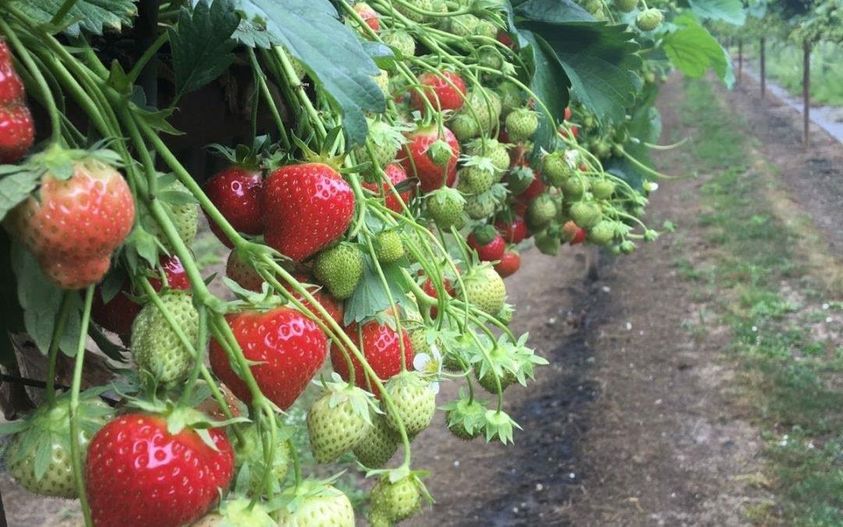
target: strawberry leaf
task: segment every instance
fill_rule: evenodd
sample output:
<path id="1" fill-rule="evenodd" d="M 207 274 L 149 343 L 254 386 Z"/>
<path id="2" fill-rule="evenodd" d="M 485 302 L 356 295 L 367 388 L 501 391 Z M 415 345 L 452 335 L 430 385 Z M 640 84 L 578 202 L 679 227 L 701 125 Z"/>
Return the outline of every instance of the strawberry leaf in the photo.
<path id="1" fill-rule="evenodd" d="M 354 292 L 345 304 L 344 324 L 348 325 L 355 322 L 360 322 L 376 315 L 391 307 L 387 291 L 375 268 L 371 259 L 367 254 L 364 258 L 365 264 L 363 277 Z M 382 269 L 392 297 L 398 306 L 405 306 L 408 302 L 406 294 L 409 289 L 399 264 L 382 265 Z"/>
<path id="2" fill-rule="evenodd" d="M 82 30 L 101 36 L 106 28 L 118 32 L 125 26 L 131 26 L 132 20 L 137 14 L 136 0 L 77 0 L 59 23 L 59 27 L 53 28 L 55 32 L 62 31 L 71 36 L 78 36 Z M 12 0 L 11 5 L 28 18 L 33 23 L 39 25 L 48 25 L 66 2 L 65 0 Z"/>
<path id="3" fill-rule="evenodd" d="M 0 222 L 4 219 L 7 213 L 27 198 L 36 188 L 40 179 L 40 173 L 29 171 L 21 171 L 4 177 L 0 181 Z"/>
<path id="4" fill-rule="evenodd" d="M 234 60 L 233 50 L 237 43 L 231 37 L 241 21 L 233 8 L 231 0 L 214 0 L 210 3 L 198 2 L 193 9 L 181 8 L 177 26 L 168 31 L 171 46 L 177 99 L 187 93 L 195 90 L 214 80 L 228 68 Z"/>
<path id="5" fill-rule="evenodd" d="M 365 117 L 366 112 L 383 112 L 386 99 L 374 79 L 380 72 L 352 29 L 341 22 L 338 13 L 328 0 L 287 0 L 281 3 L 274 0 L 236 0 L 236 7 L 246 15 L 246 24 L 242 23 L 233 36 L 242 44 L 252 47 L 269 47 L 269 44 L 281 46 L 302 63 L 311 78 L 324 88 L 334 103 L 343 112 L 345 136 L 355 145 L 365 141 L 367 128 Z"/>

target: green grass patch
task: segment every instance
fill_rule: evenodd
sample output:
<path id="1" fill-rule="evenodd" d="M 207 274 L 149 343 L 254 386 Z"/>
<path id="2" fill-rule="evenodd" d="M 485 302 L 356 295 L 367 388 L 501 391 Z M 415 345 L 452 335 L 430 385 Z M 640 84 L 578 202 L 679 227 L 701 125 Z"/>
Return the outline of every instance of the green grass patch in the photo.
<path id="1" fill-rule="evenodd" d="M 819 526 L 843 526 L 843 412 L 843 394 L 838 388 L 843 368 L 840 349 L 824 341 L 816 341 L 807 328 L 818 315 L 799 303 L 815 298 L 822 293 L 804 291 L 812 282 L 807 270 L 799 264 L 800 257 L 790 249 L 795 235 L 772 214 L 761 190 L 767 179 L 749 166 L 748 132 L 735 116 L 724 109 L 707 81 L 686 81 L 686 95 L 680 114 L 685 124 L 694 128 L 692 167 L 712 174 L 702 188 L 702 204 L 706 213 L 697 218 L 707 240 L 719 246 L 711 255 L 710 297 L 718 300 L 718 317 L 731 328 L 732 339 L 729 348 L 745 370 L 749 391 L 757 405 L 760 426 L 769 439 L 768 450 L 775 491 L 779 497 L 776 506 L 748 510 L 748 519 L 760 525 Z M 677 272 L 686 279 L 699 284 L 703 275 L 699 261 L 692 264 L 685 255 L 676 259 Z M 799 284 L 800 300 L 792 300 L 782 284 Z"/>
<path id="2" fill-rule="evenodd" d="M 812 100 L 818 103 L 834 106 L 843 106 L 843 63 L 841 63 L 839 45 L 824 43 L 816 46 L 812 53 L 811 64 L 811 94 Z M 767 54 L 767 69 L 769 76 L 794 96 L 801 96 L 802 92 L 803 66 L 803 50 L 799 47 L 789 43 L 778 43 L 769 46 Z"/>

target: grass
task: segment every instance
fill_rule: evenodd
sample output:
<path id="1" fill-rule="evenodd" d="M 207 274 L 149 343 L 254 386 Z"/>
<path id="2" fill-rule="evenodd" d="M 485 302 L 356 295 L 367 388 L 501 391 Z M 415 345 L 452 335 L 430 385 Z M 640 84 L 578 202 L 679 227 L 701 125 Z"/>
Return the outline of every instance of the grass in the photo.
<path id="1" fill-rule="evenodd" d="M 720 322 L 731 329 L 730 353 L 738 360 L 750 397 L 757 410 L 758 424 L 768 441 L 769 479 L 778 498 L 775 504 L 764 504 L 747 511 L 748 519 L 757 525 L 818 526 L 843 526 L 843 392 L 839 388 L 843 372 L 843 359 L 839 345 L 816 338 L 810 328 L 823 323 L 829 312 L 843 310 L 835 303 L 822 301 L 824 292 L 794 249 L 796 234 L 774 215 L 763 190 L 774 182 L 773 172 L 750 165 L 753 158 L 744 125 L 723 108 L 708 81 L 688 81 L 685 86 L 686 95 L 681 112 L 685 124 L 696 129 L 691 165 L 710 175 L 702 189 L 702 203 L 706 212 L 698 218 L 707 240 L 717 244 L 717 251 L 709 253 L 708 261 L 694 261 L 685 256 L 676 258 L 678 274 L 695 284 L 706 283 Z"/>
<path id="2" fill-rule="evenodd" d="M 839 46 L 832 44 L 819 44 L 812 52 L 811 65 L 811 92 L 812 100 L 817 103 L 834 106 L 843 106 L 843 65 L 840 61 Z M 791 43 L 770 43 L 767 47 L 767 75 L 795 96 L 801 95 L 803 74 L 802 70 L 803 52 L 801 48 Z M 754 56 L 757 56 L 757 50 L 754 50 Z"/>

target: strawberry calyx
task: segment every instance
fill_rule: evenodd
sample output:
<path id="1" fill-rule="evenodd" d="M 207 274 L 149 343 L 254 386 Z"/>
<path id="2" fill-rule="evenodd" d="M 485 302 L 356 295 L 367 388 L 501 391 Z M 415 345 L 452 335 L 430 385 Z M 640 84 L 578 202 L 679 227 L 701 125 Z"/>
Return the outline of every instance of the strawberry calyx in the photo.
<path id="1" fill-rule="evenodd" d="M 475 228 L 472 232 L 472 238 L 482 247 L 490 243 L 498 237 L 498 233 L 494 227 L 490 225 L 483 225 Z"/>
<path id="2" fill-rule="evenodd" d="M 142 399 L 127 397 L 127 407 L 139 410 L 143 413 L 158 417 L 166 422 L 167 432 L 172 435 L 177 435 L 187 430 L 191 430 L 197 434 L 204 444 L 213 450 L 218 452 L 218 447 L 209 432 L 210 429 L 227 427 L 232 424 L 250 422 L 246 417 L 236 417 L 222 421 L 214 420 L 204 413 L 192 407 L 175 403 L 171 401 L 162 401 L 155 399 Z"/>

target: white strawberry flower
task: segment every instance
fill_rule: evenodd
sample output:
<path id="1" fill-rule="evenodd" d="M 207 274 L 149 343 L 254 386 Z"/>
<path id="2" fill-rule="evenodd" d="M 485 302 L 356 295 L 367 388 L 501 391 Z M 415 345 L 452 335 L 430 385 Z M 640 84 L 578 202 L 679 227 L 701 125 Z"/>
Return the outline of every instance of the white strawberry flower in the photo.
<path id="1" fill-rule="evenodd" d="M 654 182 L 648 181 L 643 184 L 645 190 L 652 192 L 656 191 L 659 187 L 658 183 Z"/>
<path id="2" fill-rule="evenodd" d="M 430 345 L 430 353 L 420 353 L 416 355 L 413 360 L 413 366 L 415 370 L 432 379 L 430 384 L 430 388 L 436 395 L 439 391 L 439 382 L 442 366 L 442 360 L 441 353 L 435 343 Z"/>

